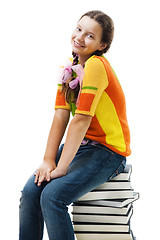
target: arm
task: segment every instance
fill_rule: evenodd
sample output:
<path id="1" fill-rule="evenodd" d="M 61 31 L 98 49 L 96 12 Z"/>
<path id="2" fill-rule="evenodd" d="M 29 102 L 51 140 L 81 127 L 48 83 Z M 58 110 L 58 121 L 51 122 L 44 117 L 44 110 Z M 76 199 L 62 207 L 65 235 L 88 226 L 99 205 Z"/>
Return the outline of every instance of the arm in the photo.
<path id="1" fill-rule="evenodd" d="M 51 128 L 48 139 L 45 153 L 43 162 L 37 170 L 35 174 L 35 183 L 39 182 L 38 183 L 38 186 L 40 186 L 43 181 L 46 180 L 50 181 L 50 174 L 52 170 L 56 168 L 55 160 L 59 146 L 65 132 L 67 125 L 69 121 L 70 113 L 68 110 L 62 109 L 56 109 L 55 112 L 52 125 Z"/>
<path id="2" fill-rule="evenodd" d="M 51 159 L 55 160 L 60 143 L 64 135 L 67 125 L 69 121 L 70 116 L 70 112 L 68 110 L 62 109 L 59 109 L 55 110 L 55 113 L 53 121 L 49 135 L 46 149 L 44 157 L 44 160 Z"/>
<path id="3" fill-rule="evenodd" d="M 88 115 L 76 114 L 72 120 L 69 126 L 65 143 L 59 162 L 57 168 L 51 172 L 51 179 L 59 177 L 66 175 L 68 168 L 70 164 L 75 156 L 82 141 L 88 129 L 91 122 L 92 116 Z"/>

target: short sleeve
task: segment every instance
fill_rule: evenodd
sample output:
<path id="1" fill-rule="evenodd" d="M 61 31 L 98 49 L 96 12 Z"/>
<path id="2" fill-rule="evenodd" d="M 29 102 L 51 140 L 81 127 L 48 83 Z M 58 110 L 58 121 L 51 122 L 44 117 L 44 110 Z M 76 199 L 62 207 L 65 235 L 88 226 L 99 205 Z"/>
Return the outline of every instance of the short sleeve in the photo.
<path id="1" fill-rule="evenodd" d="M 70 105 L 66 102 L 64 93 L 62 93 L 62 84 L 58 84 L 57 93 L 55 103 L 55 108 L 53 109 L 64 109 L 72 111 L 71 110 Z"/>
<path id="2" fill-rule="evenodd" d="M 104 65 L 100 58 L 93 56 L 87 60 L 85 67 L 85 73 L 83 81 L 81 93 L 77 109 L 75 113 L 77 113 L 94 116 L 95 115 L 95 111 L 100 98 L 103 92 L 107 87 L 108 86 L 108 82 L 107 73 Z"/>

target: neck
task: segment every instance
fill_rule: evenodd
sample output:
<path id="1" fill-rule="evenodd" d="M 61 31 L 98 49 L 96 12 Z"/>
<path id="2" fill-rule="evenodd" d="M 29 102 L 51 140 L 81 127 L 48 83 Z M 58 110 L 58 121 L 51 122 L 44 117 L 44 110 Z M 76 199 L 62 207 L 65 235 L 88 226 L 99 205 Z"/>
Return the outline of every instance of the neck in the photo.
<path id="1" fill-rule="evenodd" d="M 85 63 L 90 57 L 91 56 L 89 56 L 79 56 L 79 62 L 83 67 Z"/>

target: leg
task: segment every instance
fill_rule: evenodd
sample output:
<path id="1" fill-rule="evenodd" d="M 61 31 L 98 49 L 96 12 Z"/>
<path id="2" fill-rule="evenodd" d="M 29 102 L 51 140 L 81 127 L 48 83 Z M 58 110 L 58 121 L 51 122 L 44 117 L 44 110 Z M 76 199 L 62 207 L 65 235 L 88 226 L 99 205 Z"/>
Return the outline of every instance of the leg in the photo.
<path id="1" fill-rule="evenodd" d="M 19 240 L 41 240 L 43 237 L 43 232 L 44 222 L 41 210 L 40 202 L 40 198 L 42 190 L 45 188 L 48 183 L 47 182 L 43 182 L 41 186 L 37 186 L 34 182 L 36 176 L 32 175 L 24 187 L 22 192 L 22 196 L 20 200 L 19 213 L 20 225 Z M 57 154 L 56 162 L 58 162 L 60 156 L 62 151 L 63 146 L 61 146 Z"/>
<path id="2" fill-rule="evenodd" d="M 119 170 L 119 174 L 124 168 L 125 164 L 125 157 L 119 155 L 111 151 L 99 144 L 100 145 L 94 146 L 81 146 L 78 151 L 69 168 L 67 175 L 63 177 L 52 180 L 43 190 L 41 196 L 41 207 L 43 216 L 46 224 L 49 237 L 50 240 L 74 240 L 74 233 L 67 206 L 79 198 L 86 193 L 90 191 L 99 185 L 110 179 Z"/>
<path id="3" fill-rule="evenodd" d="M 38 187 L 34 182 L 35 177 L 33 176 L 32 175 L 26 184 L 23 189 L 22 194 L 20 201 L 19 213 L 20 223 L 20 227 L 19 240 L 41 240 L 43 236 L 43 227 L 44 223 L 41 211 L 40 204 L 40 196 L 42 191 L 45 186 L 45 183 L 42 184 L 42 186 Z"/>

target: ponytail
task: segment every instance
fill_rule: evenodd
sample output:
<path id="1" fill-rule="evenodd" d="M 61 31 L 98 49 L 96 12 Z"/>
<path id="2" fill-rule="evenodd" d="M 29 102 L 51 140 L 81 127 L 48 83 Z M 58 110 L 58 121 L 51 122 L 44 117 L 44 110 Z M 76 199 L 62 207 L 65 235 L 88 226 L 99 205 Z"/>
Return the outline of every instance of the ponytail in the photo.
<path id="1" fill-rule="evenodd" d="M 72 103 L 76 103 L 76 102 L 80 88 L 79 82 L 76 88 L 75 89 L 71 89 L 69 86 L 69 83 L 75 79 L 76 77 L 74 72 L 73 71 L 72 69 L 72 76 L 68 79 L 66 83 L 62 83 L 62 91 L 65 95 L 65 100 L 66 98 L 67 103 L 71 104 Z M 77 54 L 73 52 L 72 53 L 73 57 L 73 61 L 72 66 L 73 66 L 77 65 L 79 61 L 78 54 Z"/>
<path id="2" fill-rule="evenodd" d="M 73 64 L 71 65 L 77 65 L 79 60 L 78 55 L 77 53 L 73 52 L 72 51 L 73 59 Z"/>

